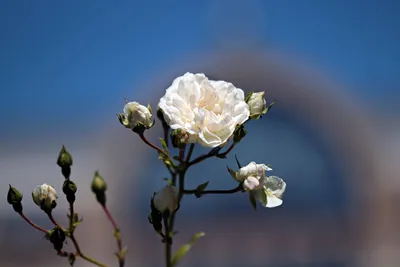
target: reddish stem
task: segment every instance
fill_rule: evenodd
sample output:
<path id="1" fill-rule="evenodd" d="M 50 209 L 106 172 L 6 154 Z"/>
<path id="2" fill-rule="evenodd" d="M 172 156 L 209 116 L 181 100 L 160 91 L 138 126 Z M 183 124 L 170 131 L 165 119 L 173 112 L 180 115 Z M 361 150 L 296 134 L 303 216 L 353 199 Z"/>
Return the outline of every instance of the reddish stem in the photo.
<path id="1" fill-rule="evenodd" d="M 49 214 L 48 212 L 48 216 L 51 221 L 54 225 L 58 227 L 63 231 L 65 232 L 65 229 L 62 227 L 57 223 L 52 215 L 51 211 Z"/>
<path id="2" fill-rule="evenodd" d="M 102 205 L 104 211 L 109 221 L 110 221 L 113 226 L 115 233 L 115 237 L 117 241 L 118 248 L 119 254 L 122 250 L 122 242 L 119 231 L 120 231 L 117 224 L 115 220 L 109 211 L 106 205 Z M 124 258 L 118 257 L 120 267 L 123 267 L 125 263 L 125 262 Z"/>
<path id="3" fill-rule="evenodd" d="M 169 157 L 167 153 L 157 146 L 152 143 L 146 139 L 146 138 L 143 134 L 139 134 L 140 138 L 142 139 L 144 143 L 156 150 L 160 153 L 166 155 L 164 156 Z"/>
<path id="4" fill-rule="evenodd" d="M 25 214 L 21 212 L 22 213 L 19 213 L 22 218 L 33 227 L 38 230 L 43 232 L 47 234 L 48 232 L 48 231 L 39 226 L 35 224 L 29 219 L 25 216 Z"/>

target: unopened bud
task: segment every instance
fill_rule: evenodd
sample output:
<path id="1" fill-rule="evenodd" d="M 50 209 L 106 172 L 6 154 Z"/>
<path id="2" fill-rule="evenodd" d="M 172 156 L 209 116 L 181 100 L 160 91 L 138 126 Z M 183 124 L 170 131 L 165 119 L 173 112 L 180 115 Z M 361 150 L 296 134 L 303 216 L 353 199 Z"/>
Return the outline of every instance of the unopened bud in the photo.
<path id="1" fill-rule="evenodd" d="M 107 185 L 104 180 L 100 175 L 98 171 L 96 171 L 93 178 L 91 186 L 92 191 L 96 196 L 97 200 L 101 205 L 105 205 L 106 201 L 105 190 L 106 192 L 107 186 Z"/>
<path id="2" fill-rule="evenodd" d="M 74 203 L 75 199 L 75 194 L 77 190 L 77 188 L 76 184 L 72 181 L 68 179 L 66 179 L 63 184 L 63 185 L 62 189 L 67 198 L 67 201 L 70 203 Z"/>
<path id="3" fill-rule="evenodd" d="M 21 201 L 22 202 L 23 195 L 15 188 L 10 185 L 9 186 L 9 190 L 7 196 L 7 200 L 9 204 L 13 206 L 14 210 L 19 213 L 22 212 L 23 208 L 22 205 Z"/>
<path id="4" fill-rule="evenodd" d="M 63 146 L 59 154 L 57 161 L 57 165 L 61 167 L 62 172 L 63 176 L 67 179 L 70 177 L 71 169 L 72 163 L 73 165 L 73 160 L 71 154 L 66 150 L 65 146 Z"/>
<path id="5" fill-rule="evenodd" d="M 154 125 L 154 121 L 151 120 L 152 114 L 150 105 L 147 107 L 141 105 L 137 102 L 127 102 L 124 107 L 124 113 L 118 114 L 118 118 L 122 125 L 126 127 L 131 129 L 141 135 L 145 130 L 150 128 Z"/>
<path id="6" fill-rule="evenodd" d="M 177 129 L 171 132 L 171 138 L 173 147 L 177 148 L 181 148 L 187 144 L 188 142 L 189 136 L 184 129 Z"/>
<path id="7" fill-rule="evenodd" d="M 46 236 L 47 239 L 54 245 L 54 249 L 57 251 L 59 251 L 62 249 L 64 242 L 66 238 L 65 232 L 61 229 L 58 227 L 56 227 L 51 230 L 50 230 Z"/>
<path id="8" fill-rule="evenodd" d="M 250 111 L 250 117 L 253 119 L 259 119 L 262 114 L 264 114 L 266 107 L 266 101 L 264 97 L 265 92 L 259 92 L 255 93 L 250 93 L 252 94 L 248 95 L 247 104 L 249 105 Z"/>
<path id="9" fill-rule="evenodd" d="M 178 207 L 178 190 L 177 188 L 173 186 L 167 185 L 160 191 L 155 194 L 153 198 L 154 207 L 161 213 L 163 214 L 167 213 L 172 214 Z"/>
<path id="10" fill-rule="evenodd" d="M 44 185 L 39 185 L 33 190 L 32 195 L 33 200 L 35 204 L 39 206 L 43 210 L 47 213 L 49 213 L 56 207 L 57 203 L 58 196 L 56 191 L 51 185 L 47 184 L 42 184 Z"/>

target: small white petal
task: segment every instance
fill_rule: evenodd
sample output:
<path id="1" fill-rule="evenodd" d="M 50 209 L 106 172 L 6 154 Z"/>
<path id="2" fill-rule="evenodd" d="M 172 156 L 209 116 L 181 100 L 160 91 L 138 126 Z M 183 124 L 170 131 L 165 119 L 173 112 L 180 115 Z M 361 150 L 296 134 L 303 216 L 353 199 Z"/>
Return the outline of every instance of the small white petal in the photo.
<path id="1" fill-rule="evenodd" d="M 282 205 L 283 201 L 283 200 L 279 198 L 274 196 L 274 195 L 267 193 L 267 202 L 265 206 L 265 207 L 270 208 L 278 207 L 278 206 Z"/>
<path id="2" fill-rule="evenodd" d="M 246 190 L 253 190 L 257 188 L 257 186 L 258 188 L 260 184 L 259 180 L 255 177 L 251 176 L 249 177 L 244 181 L 243 186 Z"/>

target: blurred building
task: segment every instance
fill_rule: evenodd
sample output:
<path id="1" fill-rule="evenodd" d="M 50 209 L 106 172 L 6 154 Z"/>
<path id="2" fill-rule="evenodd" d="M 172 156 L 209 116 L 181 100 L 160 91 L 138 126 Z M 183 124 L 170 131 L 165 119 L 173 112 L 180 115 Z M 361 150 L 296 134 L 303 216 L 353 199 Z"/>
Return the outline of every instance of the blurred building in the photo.
<path id="1" fill-rule="evenodd" d="M 400 194 L 399 139 L 400 127 L 397 113 L 388 116 L 361 102 L 359 98 L 349 94 L 349 88 L 328 78 L 320 71 L 291 57 L 272 50 L 250 37 L 259 36 L 263 29 L 246 27 L 237 22 L 232 26 L 230 21 L 214 23 L 223 29 L 210 31 L 217 48 L 171 63 L 161 70 L 157 69 L 157 76 L 144 78 L 139 91 L 125 97 L 145 103 L 149 98 L 154 110 L 159 99 L 175 77 L 187 72 L 203 72 L 211 78 L 227 80 L 246 91 L 266 91 L 267 100 L 278 100 L 269 114 L 259 122 L 250 123 L 248 135 L 234 151 L 245 164 L 253 160 L 273 164 L 275 173 L 285 179 L 288 185 L 284 205 L 276 209 L 253 211 L 245 195 L 207 196 L 199 199 L 189 196 L 184 199 L 176 224 L 178 234 L 175 247 L 189 240 L 194 232 L 205 231 L 208 235 L 198 242 L 183 261 L 181 266 L 356 266 L 369 267 L 394 265 L 400 261 L 399 250 L 398 224 L 400 219 L 396 204 Z M 163 247 L 147 221 L 151 193 L 162 187 L 166 172 L 154 153 L 132 133 L 121 127 L 116 119 L 109 124 L 100 126 L 95 136 L 75 131 L 75 135 L 49 138 L 40 136 L 25 140 L 13 139 L 0 141 L 0 186 L 6 191 L 10 182 L 24 192 L 24 210 L 33 221 L 45 227 L 52 227 L 47 219 L 29 199 L 30 190 L 38 184 L 50 181 L 57 188 L 61 188 L 63 180 L 55 163 L 60 145 L 66 143 L 74 158 L 72 177 L 78 183 L 77 212 L 83 214 L 84 220 L 78 229 L 78 238 L 85 253 L 115 267 L 114 252 L 116 248 L 111 227 L 94 198 L 89 185 L 95 170 L 99 170 L 107 182 L 110 209 L 120 223 L 124 242 L 129 247 L 128 266 L 160 266 L 163 258 Z M 67 266 L 66 260 L 59 259 L 40 233 L 32 229 L 15 214 L 7 203 L 0 201 L 0 251 L 1 267 Z M 188 173 L 188 186 L 193 187 L 210 179 L 210 188 L 228 188 L 234 186 L 225 169 L 225 165 L 235 166 L 232 155 L 226 160 L 206 162 Z M 55 216 L 62 224 L 66 223 L 67 206 L 61 194 Z M 148 134 L 148 138 L 156 142 L 161 133 L 159 123 Z M 211 15 L 219 18 L 223 4 Z M 78 260 L 75 266 L 92 266 Z M 239 34 L 247 38 L 237 38 L 237 27 L 242 27 Z M 248 12 L 244 19 L 252 18 L 254 12 Z M 246 36 L 250 28 L 256 31 Z M 110 121 L 106 117 L 95 121 Z"/>

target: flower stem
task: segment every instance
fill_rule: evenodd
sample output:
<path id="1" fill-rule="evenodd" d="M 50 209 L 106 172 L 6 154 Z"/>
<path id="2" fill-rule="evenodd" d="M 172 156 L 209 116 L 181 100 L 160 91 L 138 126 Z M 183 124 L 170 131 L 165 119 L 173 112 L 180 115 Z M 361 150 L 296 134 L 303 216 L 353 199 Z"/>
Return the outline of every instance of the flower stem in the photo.
<path id="1" fill-rule="evenodd" d="M 193 143 L 192 143 L 189 148 L 188 155 L 187 153 L 186 163 L 189 163 L 194 149 L 195 144 Z"/>
<path id="2" fill-rule="evenodd" d="M 38 230 L 42 232 L 47 234 L 48 232 L 48 231 L 39 226 L 34 223 L 28 218 L 27 218 L 23 212 L 20 212 L 19 215 L 28 223 L 33 227 Z"/>
<path id="3" fill-rule="evenodd" d="M 165 217 L 163 220 L 164 224 L 165 234 L 164 242 L 165 240 L 165 253 L 166 267 L 171 267 L 171 256 L 172 238 L 170 233 L 172 232 L 172 228 L 171 230 L 168 224 L 168 218 Z"/>
<path id="4" fill-rule="evenodd" d="M 167 157 L 168 159 L 169 157 L 168 153 L 167 153 L 163 150 L 146 139 L 146 138 L 143 134 L 139 134 L 140 137 L 144 143 L 156 150 L 160 153 Z"/>
<path id="5" fill-rule="evenodd" d="M 122 250 L 122 242 L 121 238 L 120 231 L 117 224 L 115 220 L 109 211 L 106 205 L 102 205 L 104 211 L 108 219 L 111 223 L 113 225 L 114 231 L 114 235 L 116 239 L 118 248 L 118 256 L 119 266 L 122 267 L 125 265 L 125 259 L 123 255 L 121 254 Z"/>
<path id="6" fill-rule="evenodd" d="M 218 156 L 218 157 L 222 157 L 223 158 L 227 156 L 227 154 L 228 154 L 232 151 L 236 144 L 234 143 L 232 143 L 228 149 L 223 153 L 219 153 Z"/>
<path id="7" fill-rule="evenodd" d="M 173 236 L 170 234 L 173 233 L 175 219 L 177 211 L 176 211 L 171 214 L 169 221 L 165 219 L 164 220 L 165 233 L 166 245 L 166 252 L 165 250 L 166 255 L 167 267 L 171 267 L 171 254 L 172 240 Z M 187 170 L 187 166 L 182 170 L 178 171 L 179 179 L 179 187 L 178 202 L 178 206 L 179 206 L 184 194 L 184 186 L 185 174 Z M 176 175 L 172 178 L 176 179 Z"/>
<path id="8" fill-rule="evenodd" d="M 232 151 L 236 144 L 234 143 L 232 143 L 228 149 L 224 152 L 223 153 L 219 153 L 220 147 L 215 151 L 215 148 L 208 153 L 198 157 L 192 161 L 190 162 L 188 162 L 188 166 L 191 166 L 201 162 L 204 161 L 204 160 L 215 156 L 215 157 L 220 158 L 224 158 Z"/>
<path id="9" fill-rule="evenodd" d="M 50 220 L 53 224 L 59 228 L 64 232 L 67 231 L 57 223 L 54 218 L 52 214 L 52 212 L 49 212 L 47 213 Z"/>
<path id="10" fill-rule="evenodd" d="M 205 190 L 201 192 L 201 195 L 206 194 L 230 194 L 242 191 L 243 188 L 241 184 L 240 185 L 233 189 L 227 190 Z M 184 190 L 184 194 L 192 194 L 196 193 L 197 190 L 196 189 L 194 190 Z"/>
<path id="11" fill-rule="evenodd" d="M 75 228 L 73 224 L 74 224 L 74 206 L 72 202 L 69 203 L 70 207 L 70 214 L 69 229 L 68 236 L 71 240 L 76 250 L 75 256 L 78 256 L 87 261 L 97 266 L 102 267 L 108 267 L 108 266 L 93 259 L 83 254 L 77 241 L 74 235 L 74 230 Z M 51 221 L 57 226 L 65 232 L 65 229 L 61 228 L 58 224 L 54 219 L 51 213 L 48 214 L 48 215 Z"/>

